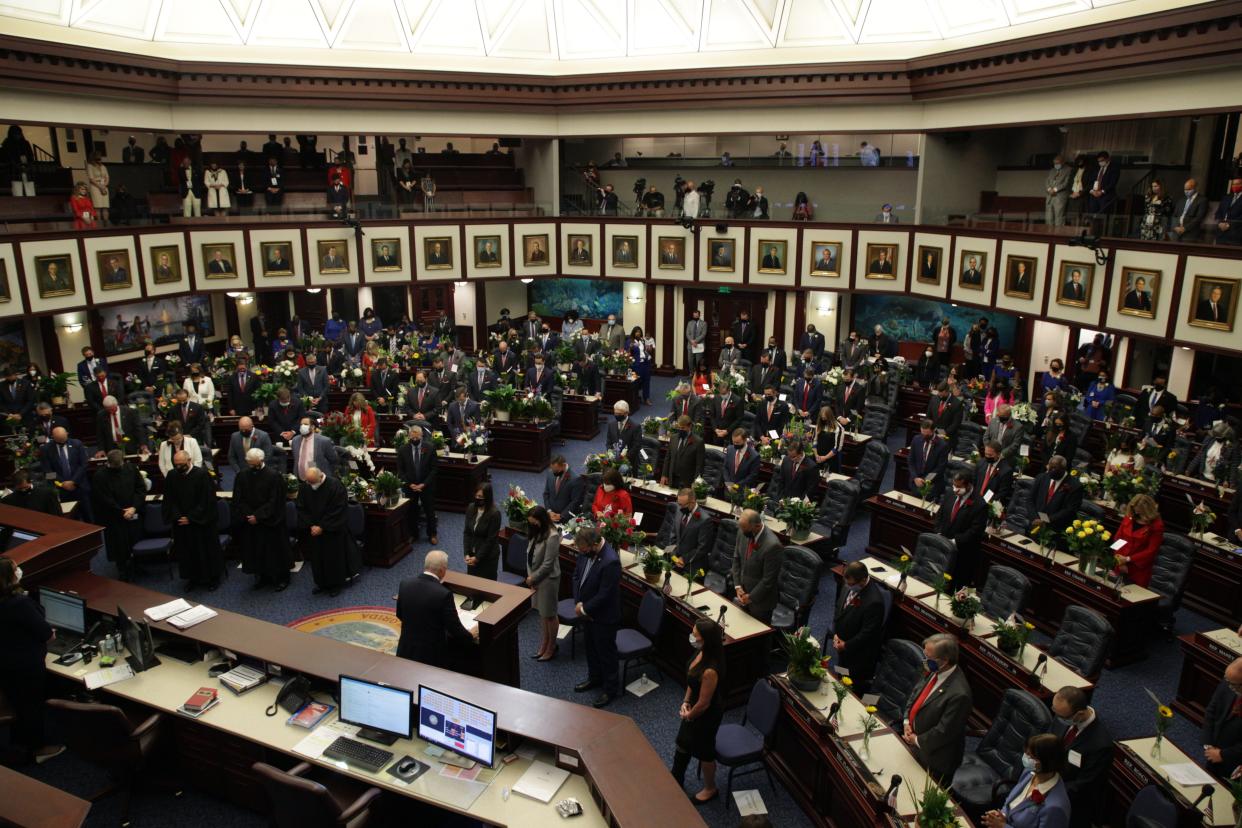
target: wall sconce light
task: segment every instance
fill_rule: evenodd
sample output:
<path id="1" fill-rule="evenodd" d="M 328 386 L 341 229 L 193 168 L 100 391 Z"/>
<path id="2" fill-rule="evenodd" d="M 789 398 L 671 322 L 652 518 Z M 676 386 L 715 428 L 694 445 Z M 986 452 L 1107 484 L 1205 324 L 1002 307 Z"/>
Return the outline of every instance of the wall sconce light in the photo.
<path id="1" fill-rule="evenodd" d="M 230 298 L 235 299 L 239 298 L 243 294 L 239 293 L 241 292 L 231 291 L 226 292 L 226 296 Z"/>
<path id="2" fill-rule="evenodd" d="M 523 278 L 520 280 L 522 284 L 527 285 L 531 284 L 534 280 L 530 278 Z"/>
<path id="3" fill-rule="evenodd" d="M 629 303 L 633 304 L 637 304 L 642 302 L 642 296 L 637 292 L 633 292 L 627 297 Z"/>
<path id="4" fill-rule="evenodd" d="M 255 296 L 252 294 L 246 294 L 240 297 L 241 304 L 245 305 L 253 303 L 255 300 Z"/>
<path id="5" fill-rule="evenodd" d="M 310 288 L 306 290 L 307 294 L 316 295 L 322 292 L 322 289 L 318 288 Z"/>
<path id="6" fill-rule="evenodd" d="M 75 323 L 70 323 L 64 326 L 64 331 L 69 334 L 73 334 L 79 332 L 83 328 L 83 324 L 79 322 L 73 322 Z"/>

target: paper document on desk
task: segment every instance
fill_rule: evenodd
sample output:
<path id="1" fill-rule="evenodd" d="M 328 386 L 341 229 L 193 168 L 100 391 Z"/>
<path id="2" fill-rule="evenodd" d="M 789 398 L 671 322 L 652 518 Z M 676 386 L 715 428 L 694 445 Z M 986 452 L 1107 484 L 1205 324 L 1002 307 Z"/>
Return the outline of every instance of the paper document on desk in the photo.
<path id="1" fill-rule="evenodd" d="M 477 624 L 475 618 L 478 611 L 467 611 L 459 608 L 457 611 L 462 626 L 469 630 Z"/>
<path id="2" fill-rule="evenodd" d="M 1167 774 L 1170 781 L 1183 786 L 1200 786 L 1214 784 L 1216 780 L 1200 767 L 1192 763 L 1177 763 L 1160 766 L 1162 770 Z"/>
<path id="3" fill-rule="evenodd" d="M 85 685 L 88 689 L 93 690 L 132 678 L 135 674 L 127 663 L 122 662 L 113 667 L 100 669 L 87 674 L 84 679 Z"/>
<path id="4" fill-rule="evenodd" d="M 173 616 L 168 619 L 169 623 L 175 627 L 183 630 L 210 619 L 216 617 L 217 613 L 204 605 L 199 605 Z"/>
<path id="5" fill-rule="evenodd" d="M 512 791 L 544 803 L 550 802 L 569 775 L 569 772 L 544 762 L 534 761 L 513 787 Z"/>
<path id="6" fill-rule="evenodd" d="M 183 598 L 179 598 L 167 603 L 146 609 L 144 613 L 151 621 L 162 621 L 166 619 L 190 609 L 193 606 Z"/>
<path id="7" fill-rule="evenodd" d="M 357 726 L 347 725 L 338 719 L 314 729 L 293 747 L 293 751 L 298 754 L 309 758 L 316 759 L 320 758 L 328 746 L 341 736 L 352 737 L 356 736 L 358 730 Z"/>

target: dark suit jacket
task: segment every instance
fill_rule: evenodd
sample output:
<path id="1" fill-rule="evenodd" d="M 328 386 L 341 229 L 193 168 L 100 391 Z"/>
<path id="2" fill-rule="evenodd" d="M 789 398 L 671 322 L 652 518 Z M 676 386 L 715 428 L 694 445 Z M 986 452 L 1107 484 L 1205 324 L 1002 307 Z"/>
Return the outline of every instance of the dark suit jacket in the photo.
<path id="1" fill-rule="evenodd" d="M 483 381 L 479 382 L 479 372 L 476 366 L 476 370 L 470 372 L 466 379 L 466 384 L 469 398 L 476 402 L 482 402 L 484 391 L 495 390 L 498 386 L 499 382 L 496 374 L 490 369 L 485 369 Z"/>
<path id="2" fill-rule="evenodd" d="M 792 396 L 788 401 L 792 404 L 797 411 L 805 411 L 814 416 L 819 411 L 822 395 L 822 384 L 817 377 L 808 383 L 805 379 L 800 379 L 794 384 Z"/>
<path id="3" fill-rule="evenodd" d="M 703 403 L 702 399 L 694 393 L 689 393 L 670 402 L 670 424 L 675 424 L 676 420 L 684 414 L 688 415 L 693 422 L 698 422 L 701 416 Z"/>
<path id="4" fill-rule="evenodd" d="M 606 542 L 586 571 L 588 556 L 579 556 L 575 568 L 573 583 L 573 600 L 581 604 L 589 622 L 614 625 L 621 624 L 620 586 L 621 566 L 617 553 Z"/>
<path id="5" fill-rule="evenodd" d="M 128 443 L 119 445 L 114 441 L 110 418 L 107 412 L 101 409 L 96 415 L 95 427 L 96 431 L 96 446 L 98 450 L 106 452 L 116 449 L 120 449 L 127 454 L 136 452 L 138 447 L 146 442 L 141 436 L 137 411 L 122 404 L 118 409 L 122 434 L 130 439 Z"/>
<path id="6" fill-rule="evenodd" d="M 1223 680 L 1216 689 L 1205 711 L 1201 742 L 1205 745 L 1210 745 L 1221 749 L 1222 762 L 1207 765 L 1208 770 L 1222 779 L 1226 779 L 1238 765 L 1242 764 L 1242 717 L 1232 716 L 1232 707 L 1238 697 Z"/>
<path id="7" fill-rule="evenodd" d="M 55 480 L 60 482 L 73 481 L 79 490 L 73 493 L 78 494 L 85 487 L 89 486 L 87 473 L 89 457 L 81 441 L 70 437 L 66 442 L 69 474 L 65 475 L 62 471 L 57 455 L 60 449 L 55 441 L 46 442 L 40 450 L 41 469 L 45 473 L 55 473 Z"/>
<path id="8" fill-rule="evenodd" d="M 988 506 L 972 489 L 958 511 L 957 516 L 953 518 L 953 508 L 957 499 L 950 489 L 944 494 L 936 519 L 936 531 L 943 537 L 956 543 L 958 563 L 966 561 L 969 568 L 974 569 L 973 563 L 978 559 L 978 550 L 981 545 L 987 522 Z M 964 572 L 968 578 L 973 572 Z M 953 575 L 957 578 L 958 572 L 954 571 Z"/>
<path id="9" fill-rule="evenodd" d="M 641 434 L 641 428 L 634 422 L 633 417 L 627 418 L 623 429 L 615 418 L 608 422 L 606 437 L 606 449 L 611 451 L 621 444 L 621 450 L 627 459 L 632 469 L 640 462 Z M 657 458 L 651 458 L 653 467 Z"/>
<path id="10" fill-rule="evenodd" d="M 396 613 L 402 626 L 397 652 L 397 656 L 439 667 L 447 666 L 450 660 L 446 651 L 449 645 L 465 645 L 473 642 L 472 636 L 463 626 L 458 616 L 452 592 L 428 572 L 401 582 L 398 595 Z"/>
<path id="11" fill-rule="evenodd" d="M 1075 518 L 1082 504 L 1084 495 L 1082 487 L 1066 473 L 1059 483 L 1051 501 L 1047 499 L 1048 490 L 1052 481 L 1047 472 L 1036 477 L 1032 489 L 1033 515 L 1037 516 L 1041 512 L 1048 514 L 1051 528 L 1060 535 Z"/>
<path id="12" fill-rule="evenodd" d="M 494 371 L 498 374 L 504 375 L 516 372 L 519 368 L 519 356 L 511 350 L 507 350 L 502 354 L 498 349 L 492 353 L 492 366 Z"/>
<path id="13" fill-rule="evenodd" d="M 960 665 L 944 681 L 940 682 L 921 706 L 912 726 L 918 742 L 915 753 L 929 773 L 943 784 L 948 784 L 962 761 L 964 752 L 967 720 L 973 706 L 972 690 Z M 903 719 L 908 720 L 911 708 L 930 680 L 931 676 L 917 684 L 908 699 Z M 901 728 L 904 722 L 896 724 Z"/>
<path id="14" fill-rule="evenodd" d="M 762 620 L 769 620 L 778 600 L 779 574 L 785 555 L 784 549 L 775 533 L 765 527 L 756 538 L 756 546 L 753 552 L 747 553 L 750 541 L 742 532 L 738 531 L 731 577 L 735 585 L 740 586 L 750 596 L 751 604 L 746 608 L 749 614 Z"/>
<path id="15" fill-rule="evenodd" d="M 732 324 L 731 331 L 735 343 L 745 358 L 752 361 L 756 359 L 756 350 L 755 346 L 757 332 L 754 320 L 749 320 L 744 323 L 739 319 Z"/>
<path id="16" fill-rule="evenodd" d="M 937 431 L 943 431 L 949 436 L 950 442 L 955 444 L 958 432 L 963 419 L 963 407 L 960 401 L 951 395 L 944 401 L 943 413 L 940 409 L 941 401 L 938 396 L 933 394 L 928 406 L 926 414 L 933 421 L 934 427 Z"/>
<path id="17" fill-rule="evenodd" d="M 794 463 L 789 457 L 785 457 L 773 475 L 771 483 L 770 497 L 773 501 L 785 498 L 808 498 L 813 502 L 818 502 L 816 488 L 820 478 L 818 468 L 809 453 L 803 456 L 795 471 Z"/>
<path id="18" fill-rule="evenodd" d="M 769 431 L 775 431 L 778 437 L 782 434 L 790 419 L 789 404 L 778 399 L 772 404 L 772 417 L 768 417 L 768 403 L 764 401 L 759 402 L 753 422 L 751 434 L 753 438 L 757 440 L 762 436 L 770 436 Z"/>
<path id="19" fill-rule="evenodd" d="M 1136 411 L 1141 422 L 1145 422 L 1150 416 L 1151 412 L 1153 392 L 1147 391 L 1137 395 Z M 1162 406 L 1167 417 L 1175 414 L 1178 401 L 1176 395 L 1166 389 L 1162 391 L 1156 399 L 1156 404 Z"/>
<path id="20" fill-rule="evenodd" d="M 822 333 L 817 332 L 813 334 L 809 333 L 804 333 L 800 339 L 798 348 L 800 352 L 811 349 L 817 359 L 823 356 L 825 345 L 825 339 Z"/>
<path id="21" fill-rule="evenodd" d="M 771 385 L 775 388 L 779 389 L 781 382 L 781 372 L 779 368 L 770 364 L 765 366 L 759 362 L 750 367 L 748 382 L 748 387 L 753 394 L 762 394 L 766 385 Z"/>
<path id="22" fill-rule="evenodd" d="M 563 520 L 570 514 L 578 512 L 583 498 L 583 490 L 586 480 L 567 469 L 558 484 L 557 478 L 550 469 L 544 475 L 543 505 L 549 511 L 561 515 Z"/>
<path id="23" fill-rule="evenodd" d="M 30 383 L 27 379 L 20 377 L 12 383 L 0 381 L 0 411 L 9 414 L 19 414 L 24 420 L 28 417 L 35 403 L 35 395 Z"/>
<path id="24" fill-rule="evenodd" d="M 142 388 L 151 387 L 159 389 L 166 371 L 166 367 L 163 360 L 158 356 L 154 357 L 149 369 L 145 356 L 136 364 L 135 373 Z"/>
<path id="25" fill-rule="evenodd" d="M 836 396 L 836 412 L 839 416 L 843 416 L 852 419 L 854 414 L 863 412 L 867 394 L 866 384 L 854 382 L 847 385 L 841 385 Z"/>
<path id="26" fill-rule="evenodd" d="M 404 484 L 419 483 L 424 484 L 423 496 L 434 500 L 438 467 L 436 452 L 430 447 L 430 440 L 419 444 L 419 455 L 416 462 L 414 455 L 414 447 L 412 443 L 403 446 L 397 453 L 398 473 Z M 412 495 L 407 488 L 406 497 Z"/>
<path id="27" fill-rule="evenodd" d="M 1013 488 L 1014 470 L 1003 458 L 997 464 L 985 488 L 983 484 L 985 475 L 989 465 L 982 458 L 977 466 L 974 481 L 974 490 L 982 497 L 989 491 L 993 492 L 993 498 L 1008 505 Z"/>
<path id="28" fill-rule="evenodd" d="M 1100 809 L 1108 787 L 1107 783 L 1112 764 L 1113 752 L 1113 736 L 1098 715 L 1087 728 L 1080 731 L 1066 748 L 1078 754 L 1080 760 L 1077 766 L 1067 761 L 1061 773 L 1067 787 L 1072 806 L 1070 825 L 1074 828 L 1085 828 L 1100 820 Z M 1058 721 L 1054 721 L 1052 732 L 1063 741 L 1068 728 Z"/>
<path id="29" fill-rule="evenodd" d="M 227 400 L 229 409 L 241 416 L 250 416 L 254 410 L 255 404 L 252 395 L 261 383 L 260 377 L 248 371 L 245 375 L 245 385 L 243 390 L 239 373 L 234 371 L 230 376 L 227 383 L 228 395 Z"/>
<path id="30" fill-rule="evenodd" d="M 1120 167 L 1118 163 L 1110 161 L 1106 168 L 1101 169 L 1098 165 L 1092 169 L 1089 175 L 1084 177 L 1084 187 L 1087 191 L 1089 198 L 1095 198 L 1089 194 L 1098 179 L 1100 183 L 1100 188 L 1103 194 L 1098 200 L 1100 208 L 1106 209 L 1114 203 L 1117 197 L 1116 190 L 1120 175 Z"/>
<path id="31" fill-rule="evenodd" d="M 684 521 L 684 516 L 675 501 L 667 505 L 658 538 L 661 547 L 675 546 L 673 556 L 683 559 L 683 566 L 679 569 L 691 578 L 700 569 L 707 570 L 710 548 L 712 519 L 697 505 L 688 522 Z"/>
<path id="32" fill-rule="evenodd" d="M 372 368 L 370 382 L 370 391 L 377 397 L 394 398 L 399 393 L 400 379 L 398 372 L 389 368 L 382 372 Z M 417 390 L 412 387 L 411 391 Z"/>
<path id="33" fill-rule="evenodd" d="M 917 478 L 925 478 L 932 473 L 936 474 L 933 483 L 932 496 L 937 498 L 944 489 L 944 479 L 949 453 L 948 443 L 938 436 L 933 435 L 930 447 L 926 453 L 926 461 L 924 457 L 925 440 L 922 433 L 915 436 L 911 446 L 909 458 L 909 475 L 911 491 L 918 492 L 913 481 Z"/>
<path id="34" fill-rule="evenodd" d="M 279 440 L 284 432 L 292 432 L 296 435 L 299 430 L 299 423 L 305 412 L 301 401 L 297 396 L 292 397 L 288 406 L 283 406 L 278 402 L 273 402 L 268 409 L 268 427 L 273 437 Z"/>
<path id="35" fill-rule="evenodd" d="M 182 365 L 186 367 L 194 363 L 202 363 L 204 356 L 204 340 L 202 334 L 195 334 L 193 346 L 191 347 L 188 342 L 188 338 L 183 336 L 178 345 L 178 354 L 182 362 Z"/>
<path id="36" fill-rule="evenodd" d="M 1174 229 L 1180 224 L 1185 230 L 1179 238 L 1184 241 L 1193 241 L 1201 239 L 1203 234 L 1203 224 L 1207 214 L 1208 201 L 1202 194 L 1196 192 L 1193 201 L 1187 210 L 1185 195 L 1178 199 L 1170 220 L 1170 228 Z"/>
<path id="37" fill-rule="evenodd" d="M 523 388 L 536 390 L 536 394 L 549 395 L 554 384 L 555 371 L 546 365 L 542 369 L 541 375 L 536 379 L 536 369 L 532 367 L 526 373 L 523 384 Z"/>
<path id="38" fill-rule="evenodd" d="M 738 449 L 730 443 L 724 454 L 723 467 L 723 483 L 727 485 L 736 483 L 748 488 L 753 487 L 757 480 L 761 465 L 761 461 L 758 452 L 753 448 L 747 445 L 743 450 L 742 460 L 737 460 Z"/>
<path id="39" fill-rule="evenodd" d="M 200 438 L 207 434 L 208 422 L 204 410 L 200 404 L 187 401 L 185 414 L 179 404 L 168 415 L 168 420 L 176 420 L 182 424 L 183 433 L 198 438 L 202 448 L 210 451 L 211 446 L 210 442 L 204 442 Z"/>
<path id="40" fill-rule="evenodd" d="M 703 470 L 705 449 L 703 439 L 692 432 L 687 435 L 676 434 L 672 436 L 661 472 L 661 477 L 668 477 L 670 487 L 677 489 L 692 485 L 696 477 L 700 476 Z"/>
<path id="41" fill-rule="evenodd" d="M 84 387 L 85 402 L 96 412 L 100 411 L 103 407 L 102 401 L 105 394 L 101 389 L 97 380 L 92 379 L 90 383 Z M 107 381 L 107 394 L 115 397 L 118 401 L 123 403 L 126 399 L 121 382 L 117 379 L 110 377 Z"/>
<path id="42" fill-rule="evenodd" d="M 454 439 L 464 431 L 466 422 L 475 423 L 479 422 L 481 418 L 480 404 L 467 398 L 464 407 L 455 401 L 448 405 L 447 416 L 447 423 L 450 437 Z"/>
<path id="43" fill-rule="evenodd" d="M 417 412 L 429 418 L 438 412 L 441 400 L 441 390 L 429 384 L 423 388 L 415 386 L 410 387 L 406 395 L 406 408 L 411 412 Z M 373 371 L 372 378 L 373 384 L 378 380 L 378 375 Z M 395 384 L 396 380 L 395 376 L 390 376 L 389 380 Z M 388 392 L 387 396 L 392 397 L 396 390 Z M 381 393 L 373 388 L 376 394 Z"/>
<path id="44" fill-rule="evenodd" d="M 833 633 L 845 643 L 845 648 L 837 653 L 834 661 L 837 666 L 847 668 L 854 681 L 866 682 L 872 677 L 879 658 L 884 636 L 884 605 L 881 591 L 883 587 L 870 577 L 865 586 L 852 598 L 843 584 L 838 587 L 838 596 L 833 628 Z"/>
<path id="45" fill-rule="evenodd" d="M 328 388 L 328 368 L 317 364 L 313 382 L 310 378 L 310 368 L 306 367 L 299 370 L 297 384 L 297 393 L 302 396 L 310 396 L 320 400 L 326 395 Z"/>
<path id="46" fill-rule="evenodd" d="M 1230 223 L 1230 229 L 1218 234 L 1218 241 L 1235 244 L 1242 242 L 1242 194 L 1225 193 L 1222 197 L 1215 214 L 1216 222 L 1226 221 Z"/>
<path id="47" fill-rule="evenodd" d="M 36 438 L 41 436 L 51 440 L 51 431 L 58 427 L 64 427 L 68 432 L 69 426 L 68 420 L 63 416 L 56 414 L 52 414 L 48 421 L 45 423 L 36 415 L 30 419 L 28 427 L 29 432 Z M 1237 499 L 1242 503 L 1242 498 Z"/>
<path id="48" fill-rule="evenodd" d="M 107 360 L 98 356 L 95 361 L 96 365 L 92 368 L 85 359 L 81 360 L 77 363 L 77 375 L 79 386 L 84 388 L 95 381 L 94 370 L 100 367 L 108 368 Z"/>

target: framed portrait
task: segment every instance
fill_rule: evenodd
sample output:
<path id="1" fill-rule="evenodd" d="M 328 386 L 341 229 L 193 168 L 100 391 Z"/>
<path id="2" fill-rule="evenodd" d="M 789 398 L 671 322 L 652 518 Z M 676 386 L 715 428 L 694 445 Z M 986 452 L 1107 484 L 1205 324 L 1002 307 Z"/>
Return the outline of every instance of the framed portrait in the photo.
<path id="1" fill-rule="evenodd" d="M 348 273 L 350 269 L 349 262 L 349 241 L 344 239 L 317 240 L 317 253 L 319 265 L 319 273 L 324 274 L 331 274 Z"/>
<path id="2" fill-rule="evenodd" d="M 869 279 L 884 280 L 897 280 L 897 256 L 898 248 L 897 244 L 879 243 L 869 243 L 866 248 L 866 259 L 868 263 L 865 277 Z"/>
<path id="3" fill-rule="evenodd" d="M 1162 271 L 1123 267 L 1119 281 L 1118 306 L 1119 313 L 1150 319 L 1154 319 L 1162 273 Z"/>
<path id="4" fill-rule="evenodd" d="M 41 298 L 50 298 L 72 294 L 76 291 L 73 274 L 71 257 L 66 254 L 35 257 L 36 284 Z"/>
<path id="5" fill-rule="evenodd" d="M 371 244 L 371 260 L 373 272 L 389 272 L 401 270 L 402 264 L 402 240 L 398 238 L 388 238 L 384 239 L 372 239 Z"/>
<path id="6" fill-rule="evenodd" d="M 1222 277 L 1196 275 L 1193 282 L 1189 324 L 1195 326 L 1230 332 L 1234 330 L 1240 280 Z"/>
<path id="7" fill-rule="evenodd" d="M 708 243 L 708 271 L 731 272 L 735 271 L 735 239 L 710 239 Z"/>
<path id="8" fill-rule="evenodd" d="M 611 263 L 614 268 L 638 268 L 638 237 L 630 235 L 618 235 L 612 237 Z"/>
<path id="9" fill-rule="evenodd" d="M 809 271 L 810 275 L 837 277 L 841 276 L 840 263 L 842 248 L 842 242 L 820 241 L 811 241 L 811 265 Z"/>
<path id="10" fill-rule="evenodd" d="M 658 267 L 662 269 L 684 270 L 686 265 L 685 248 L 685 237 L 671 237 L 663 236 L 658 239 L 659 258 Z"/>
<path id="11" fill-rule="evenodd" d="M 438 270 L 453 269 L 453 239 L 447 235 L 443 237 L 429 237 L 424 239 L 424 254 L 425 268 L 429 270 Z"/>
<path id="12" fill-rule="evenodd" d="M 260 249 L 262 260 L 261 271 L 263 276 L 277 277 L 282 276 L 292 276 L 292 242 L 260 242 Z"/>
<path id="13" fill-rule="evenodd" d="M 1068 262 L 1061 263 L 1056 300 L 1059 305 L 1087 308 L 1090 304 L 1092 281 L 1094 275 L 1095 265 L 1090 263 Z"/>
<path id="14" fill-rule="evenodd" d="M 231 279 L 237 277 L 235 248 L 233 243 L 209 243 L 201 245 L 201 250 L 207 279 Z"/>
<path id="15" fill-rule="evenodd" d="M 1034 296 L 1035 273 L 1038 261 L 1033 257 L 1011 256 L 1006 259 L 1004 290 L 1005 295 L 1019 298 L 1030 299 Z"/>
<path id="16" fill-rule="evenodd" d="M 12 297 L 7 269 L 7 261 L 0 258 L 0 303 L 6 303 L 11 301 Z"/>
<path id="17" fill-rule="evenodd" d="M 171 284 L 180 282 L 182 278 L 182 272 L 180 258 L 180 248 L 176 245 L 152 247 L 150 253 L 153 280 L 155 284 Z"/>
<path id="18" fill-rule="evenodd" d="M 985 278 L 987 271 L 987 252 L 963 250 L 960 255 L 958 286 L 964 289 L 983 291 Z"/>
<path id="19" fill-rule="evenodd" d="M 502 266 L 502 256 L 500 248 L 500 235 L 488 235 L 486 236 L 478 236 L 474 238 L 474 265 L 478 268 L 498 268 Z"/>
<path id="20" fill-rule="evenodd" d="M 522 239 L 523 261 L 525 266 L 549 265 L 549 234 L 537 234 L 535 235 L 524 235 Z"/>
<path id="21" fill-rule="evenodd" d="M 591 248 L 592 238 L 589 234 L 568 234 L 568 241 L 569 248 L 568 257 L 568 264 L 578 266 L 589 266 L 593 264 L 593 252 Z"/>
<path id="22" fill-rule="evenodd" d="M 917 252 L 916 269 L 915 273 L 916 279 L 919 283 L 938 285 L 941 281 L 941 268 L 943 257 L 943 248 L 926 245 L 920 245 Z"/>
<path id="23" fill-rule="evenodd" d="M 132 287 L 133 283 L 132 271 L 130 265 L 128 250 L 97 251 L 96 258 L 101 290 L 114 290 Z"/>
<path id="24" fill-rule="evenodd" d="M 762 273 L 781 274 L 787 273 L 787 252 L 788 242 L 783 240 L 776 241 L 770 240 L 759 240 L 757 253 L 758 263 L 758 272 Z"/>

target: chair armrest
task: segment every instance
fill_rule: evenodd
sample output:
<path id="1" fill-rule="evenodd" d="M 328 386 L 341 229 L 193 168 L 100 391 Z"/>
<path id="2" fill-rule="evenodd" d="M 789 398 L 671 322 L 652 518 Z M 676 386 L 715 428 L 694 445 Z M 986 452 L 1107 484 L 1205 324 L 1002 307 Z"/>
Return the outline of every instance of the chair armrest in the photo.
<path id="1" fill-rule="evenodd" d="M 130 737 L 133 739 L 140 739 L 152 731 L 163 719 L 162 713 L 154 713 L 142 722 L 131 732 Z"/>
<path id="2" fill-rule="evenodd" d="M 291 776 L 300 777 L 305 775 L 313 767 L 310 763 L 302 762 L 285 772 Z"/>
<path id="3" fill-rule="evenodd" d="M 337 817 L 337 823 L 341 825 L 346 825 L 351 821 L 360 813 L 367 809 L 373 801 L 381 794 L 381 790 L 375 787 L 371 787 L 357 799 Z"/>

